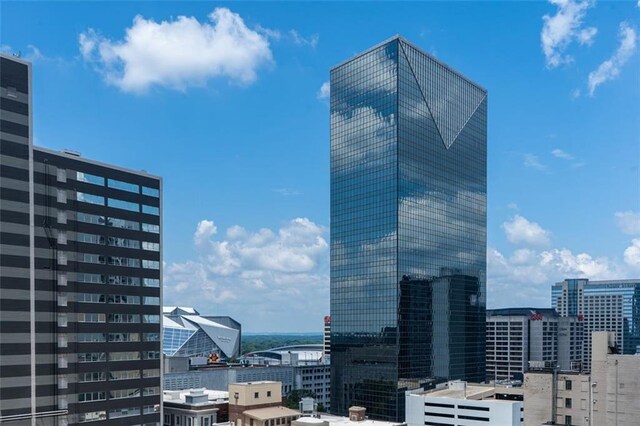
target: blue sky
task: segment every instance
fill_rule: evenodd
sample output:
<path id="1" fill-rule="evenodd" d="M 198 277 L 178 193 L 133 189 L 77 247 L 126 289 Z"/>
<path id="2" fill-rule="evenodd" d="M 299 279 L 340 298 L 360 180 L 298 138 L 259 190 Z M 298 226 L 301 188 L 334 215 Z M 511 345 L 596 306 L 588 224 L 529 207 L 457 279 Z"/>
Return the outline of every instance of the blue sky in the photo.
<path id="1" fill-rule="evenodd" d="M 164 179 L 165 304 L 193 305 L 204 313 L 233 315 L 249 331 L 319 331 L 328 308 L 329 144 L 329 108 L 322 86 L 327 81 L 330 67 L 395 34 L 400 34 L 486 87 L 489 93 L 488 307 L 519 305 L 548 306 L 551 283 L 572 275 L 599 279 L 640 277 L 640 59 L 638 41 L 640 6 L 635 2 L 593 2 L 565 0 L 552 2 L 315 3 L 117 2 L 1 2 L 0 42 L 4 51 L 18 51 L 34 63 L 34 143 L 53 149 L 72 148 L 87 157 L 161 175 Z"/>

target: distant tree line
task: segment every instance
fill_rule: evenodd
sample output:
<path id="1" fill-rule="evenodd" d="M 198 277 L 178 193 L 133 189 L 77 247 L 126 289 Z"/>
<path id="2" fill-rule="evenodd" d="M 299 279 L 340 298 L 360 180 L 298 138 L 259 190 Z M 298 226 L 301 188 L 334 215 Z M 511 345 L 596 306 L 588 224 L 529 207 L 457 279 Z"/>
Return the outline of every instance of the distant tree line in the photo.
<path id="1" fill-rule="evenodd" d="M 322 334 L 312 335 L 256 335 L 242 336 L 242 350 L 243 354 L 258 351 L 265 350 L 276 347 L 306 344 L 321 344 L 323 340 Z"/>

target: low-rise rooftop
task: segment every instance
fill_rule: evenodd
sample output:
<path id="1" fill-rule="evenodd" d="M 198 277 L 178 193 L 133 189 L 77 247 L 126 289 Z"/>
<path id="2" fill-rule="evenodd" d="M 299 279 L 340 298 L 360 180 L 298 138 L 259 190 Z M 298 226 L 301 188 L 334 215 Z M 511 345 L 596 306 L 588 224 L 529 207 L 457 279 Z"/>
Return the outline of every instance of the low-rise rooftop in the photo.
<path id="1" fill-rule="evenodd" d="M 244 411 L 244 415 L 261 421 L 286 417 L 296 417 L 301 415 L 300 411 L 295 410 L 285 407 L 279 406 L 271 407 L 249 410 Z"/>

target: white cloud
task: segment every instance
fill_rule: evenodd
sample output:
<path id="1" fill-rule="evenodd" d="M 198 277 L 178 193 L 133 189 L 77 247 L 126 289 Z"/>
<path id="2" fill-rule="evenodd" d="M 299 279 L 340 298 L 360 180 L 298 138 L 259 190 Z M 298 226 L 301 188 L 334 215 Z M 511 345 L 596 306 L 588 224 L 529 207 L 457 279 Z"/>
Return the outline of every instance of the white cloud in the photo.
<path id="1" fill-rule="evenodd" d="M 317 98 L 320 99 L 328 99 L 330 96 L 330 82 L 326 80 L 321 86 L 317 94 Z"/>
<path id="2" fill-rule="evenodd" d="M 578 99 L 581 95 L 582 94 L 580 89 L 576 88 L 571 93 L 571 99 L 576 100 L 574 99 Z"/>
<path id="3" fill-rule="evenodd" d="M 283 196 L 296 196 L 301 195 L 303 194 L 299 191 L 294 189 L 288 188 L 276 188 L 278 189 L 273 189 L 273 191 Z"/>
<path id="4" fill-rule="evenodd" d="M 296 45 L 305 46 L 309 46 L 315 48 L 319 40 L 319 34 L 313 34 L 306 38 L 299 34 L 299 32 L 295 30 L 290 30 L 289 33 L 291 39 Z"/>
<path id="5" fill-rule="evenodd" d="M 238 225 L 230 227 L 220 236 L 213 221 L 207 220 L 200 221 L 194 234 L 194 241 L 198 256 L 188 262 L 167 264 L 164 273 L 164 288 L 165 304 L 194 306 L 202 313 L 216 313 L 234 316 L 243 322 L 243 329 L 251 331 L 310 331 L 318 329 L 318 320 L 328 313 L 329 286 L 327 229 L 305 218 L 297 218 L 286 223 L 276 231 L 265 228 L 252 232 Z"/>
<path id="6" fill-rule="evenodd" d="M 629 273 L 623 266 L 606 257 L 595 257 L 587 253 L 580 253 L 576 254 L 567 248 L 538 251 L 530 248 L 518 249 L 508 256 L 493 248 L 488 246 L 487 255 L 487 277 L 488 299 L 492 307 L 507 306 L 548 306 L 550 302 L 550 289 L 552 284 L 569 277 L 582 277 L 592 279 L 619 279 Z M 640 262 L 640 246 L 634 257 Z"/>
<path id="7" fill-rule="evenodd" d="M 524 165 L 529 168 L 532 168 L 541 171 L 547 171 L 548 169 L 546 165 L 542 164 L 537 156 L 533 154 L 527 153 L 528 154 L 524 154 Z"/>
<path id="8" fill-rule="evenodd" d="M 640 269 L 640 239 L 632 239 L 632 245 L 626 248 L 624 252 L 624 259 L 627 264 L 632 267 Z"/>
<path id="9" fill-rule="evenodd" d="M 572 62 L 572 57 L 564 53 L 567 47 L 575 40 L 579 43 L 588 45 L 592 44 L 594 38 L 597 33 L 597 28 L 593 27 L 582 28 L 584 18 L 587 10 L 592 6 L 594 2 L 587 0 L 583 1 L 569 0 L 549 0 L 550 3 L 556 5 L 558 9 L 554 16 L 544 15 L 541 36 L 542 49 L 545 55 L 547 67 L 552 68 L 556 67 L 562 64 Z"/>
<path id="10" fill-rule="evenodd" d="M 507 208 L 514 210 L 517 210 L 519 208 L 517 204 L 518 203 L 512 202 L 507 204 Z"/>
<path id="11" fill-rule="evenodd" d="M 626 211 L 622 212 L 616 212 L 615 215 L 616 221 L 618 226 L 623 233 L 631 235 L 640 235 L 640 212 L 630 211 Z"/>
<path id="12" fill-rule="evenodd" d="M 92 29 L 79 34 L 79 48 L 84 60 L 94 65 L 108 83 L 116 86 L 126 92 L 143 92 L 154 86 L 161 86 L 179 90 L 192 86 L 204 86 L 209 79 L 219 77 L 244 85 L 254 82 L 260 67 L 273 61 L 268 39 L 264 29 L 260 31 L 249 29 L 240 16 L 226 8 L 216 8 L 209 16 L 210 22 L 201 23 L 194 17 L 179 16 L 176 20 L 156 22 L 138 15 L 134 18 L 132 26 L 127 28 L 124 39 L 113 41 L 102 36 Z"/>
<path id="13" fill-rule="evenodd" d="M 555 157 L 569 160 L 573 160 L 574 158 L 573 156 L 566 152 L 558 148 L 555 149 L 551 151 L 551 153 Z"/>
<path id="14" fill-rule="evenodd" d="M 621 22 L 619 30 L 619 38 L 620 42 L 618 48 L 612 57 L 600 64 L 598 68 L 589 74 L 588 79 L 589 94 L 593 96 L 597 87 L 607 81 L 615 79 L 620 74 L 620 70 L 633 54 L 636 50 L 637 36 L 636 31 L 626 22 Z"/>
<path id="15" fill-rule="evenodd" d="M 203 220 L 198 223 L 196 230 L 194 234 L 194 242 L 196 245 L 200 245 L 206 242 L 210 238 L 217 233 L 217 228 L 213 221 Z"/>
<path id="16" fill-rule="evenodd" d="M 530 221 L 519 215 L 515 215 L 511 220 L 503 223 L 502 227 L 504 230 L 508 241 L 514 244 L 524 243 L 534 245 L 549 245 L 551 233 L 541 227 L 538 223 Z"/>

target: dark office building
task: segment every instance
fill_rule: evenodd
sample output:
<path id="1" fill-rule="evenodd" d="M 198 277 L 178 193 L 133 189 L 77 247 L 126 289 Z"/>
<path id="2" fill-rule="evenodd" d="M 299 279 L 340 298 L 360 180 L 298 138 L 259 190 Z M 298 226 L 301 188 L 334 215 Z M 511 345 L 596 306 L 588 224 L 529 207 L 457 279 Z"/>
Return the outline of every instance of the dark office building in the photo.
<path id="1" fill-rule="evenodd" d="M 486 239 L 486 130 L 487 94 L 485 90 L 400 37 L 395 37 L 333 68 L 331 74 L 331 324 L 332 412 L 345 415 L 351 405 L 364 406 L 372 418 L 395 421 L 404 419 L 405 390 L 427 388 L 449 379 L 483 381 L 485 377 Z"/>
<path id="2" fill-rule="evenodd" d="M 15 58 L 3 56 L 0 70 L 2 119 L 0 157 L 0 276 L 0 422 L 9 426 L 36 425 L 62 425 L 97 422 L 101 425 L 159 425 L 161 404 L 161 233 L 161 180 L 144 172 L 131 171 L 85 159 L 74 153 L 52 151 L 31 146 L 30 64 Z"/>

